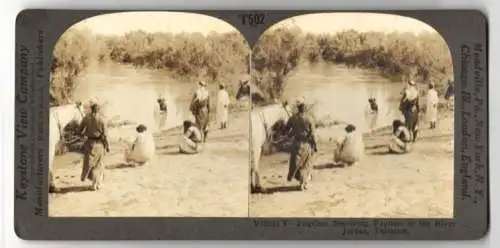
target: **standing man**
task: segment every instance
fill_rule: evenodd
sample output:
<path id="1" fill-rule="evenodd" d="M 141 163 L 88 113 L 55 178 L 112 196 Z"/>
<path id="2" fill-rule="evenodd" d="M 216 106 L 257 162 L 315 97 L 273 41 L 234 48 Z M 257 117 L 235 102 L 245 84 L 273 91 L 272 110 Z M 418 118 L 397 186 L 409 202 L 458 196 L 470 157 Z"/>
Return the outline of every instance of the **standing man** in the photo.
<path id="1" fill-rule="evenodd" d="M 107 128 L 104 119 L 100 114 L 100 105 L 93 103 L 90 108 L 91 113 L 85 116 L 79 128 L 79 133 L 83 133 L 86 138 L 84 146 L 84 155 L 83 166 L 81 176 L 81 180 L 82 182 L 88 179 L 92 181 L 92 190 L 98 190 L 101 188 L 104 177 L 104 169 L 103 160 L 106 152 L 109 152 L 109 145 L 107 137 Z"/>
<path id="2" fill-rule="evenodd" d="M 407 87 L 404 92 L 400 104 L 400 110 L 403 114 L 405 121 L 405 125 L 408 129 L 412 135 L 412 142 L 415 142 L 418 132 L 419 110 L 420 106 L 419 105 L 419 94 L 414 81 L 410 80 Z"/>
<path id="3" fill-rule="evenodd" d="M 298 105 L 298 113 L 291 117 L 287 124 L 287 130 L 291 130 L 290 134 L 293 136 L 293 141 L 292 150 L 289 163 L 289 170 L 287 180 L 290 181 L 294 178 L 299 181 L 301 190 L 306 190 L 312 177 L 312 157 L 314 152 L 317 152 L 315 133 L 315 125 L 312 119 L 306 115 L 305 106 L 304 102 Z"/>
<path id="4" fill-rule="evenodd" d="M 435 89 L 435 88 L 434 84 L 430 83 L 429 85 L 429 89 L 427 95 L 426 111 L 427 119 L 430 125 L 430 129 L 435 129 L 438 115 L 438 106 L 439 100 L 438 93 Z"/>
<path id="5" fill-rule="evenodd" d="M 221 83 L 219 86 L 219 91 L 217 95 L 217 121 L 220 125 L 220 128 L 223 129 L 227 128 L 228 111 L 229 99 L 229 95 L 226 89 L 225 90 L 225 85 Z"/>
<path id="6" fill-rule="evenodd" d="M 365 115 L 367 122 L 368 128 L 368 132 L 371 133 L 374 131 L 377 126 L 377 122 L 378 118 L 379 108 L 375 97 L 371 96 L 368 100 L 368 105 L 365 111 Z"/>
<path id="7" fill-rule="evenodd" d="M 208 133 L 208 127 L 210 111 L 210 98 L 208 90 L 206 88 L 207 84 L 203 81 L 198 81 L 198 88 L 195 93 L 192 99 L 190 106 L 190 110 L 195 117 L 196 123 L 199 128 L 203 134 L 203 142 L 206 142 L 206 137 Z"/>

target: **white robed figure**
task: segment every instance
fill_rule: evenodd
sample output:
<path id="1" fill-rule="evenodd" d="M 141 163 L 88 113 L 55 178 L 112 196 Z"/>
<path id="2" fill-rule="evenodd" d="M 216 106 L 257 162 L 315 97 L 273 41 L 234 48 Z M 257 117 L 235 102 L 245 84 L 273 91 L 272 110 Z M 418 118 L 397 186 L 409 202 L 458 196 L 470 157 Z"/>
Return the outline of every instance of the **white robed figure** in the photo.
<path id="1" fill-rule="evenodd" d="M 137 126 L 136 130 L 137 132 L 135 139 L 130 145 L 126 151 L 124 155 L 126 163 L 132 165 L 146 165 L 153 157 L 155 153 L 156 148 L 154 139 L 151 133 L 147 129 L 143 124 Z"/>
<path id="2" fill-rule="evenodd" d="M 434 84 L 430 83 L 432 84 L 429 84 L 429 89 L 427 94 L 426 111 L 427 120 L 430 124 L 430 128 L 432 129 L 436 128 L 436 124 L 438 116 L 438 106 L 439 100 L 438 93 L 435 89 Z"/>
<path id="3" fill-rule="evenodd" d="M 221 84 L 219 86 L 219 90 L 217 96 L 217 111 L 216 109 L 217 115 L 217 123 L 220 124 L 220 128 L 223 129 L 227 128 L 228 114 L 228 109 L 230 101 L 229 99 L 229 95 L 226 89 L 225 90 L 225 85 Z"/>

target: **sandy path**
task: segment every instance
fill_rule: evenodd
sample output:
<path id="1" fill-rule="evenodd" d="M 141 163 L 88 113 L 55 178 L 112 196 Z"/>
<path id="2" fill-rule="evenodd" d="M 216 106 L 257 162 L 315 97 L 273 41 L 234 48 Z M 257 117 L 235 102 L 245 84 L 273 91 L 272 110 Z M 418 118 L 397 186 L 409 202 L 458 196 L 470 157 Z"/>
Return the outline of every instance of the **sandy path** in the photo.
<path id="1" fill-rule="evenodd" d="M 157 157 L 147 166 L 134 168 L 122 166 L 123 151 L 123 144 L 113 144 L 111 151 L 105 162 L 107 168 L 104 187 L 101 191 L 97 192 L 88 191 L 90 182 L 80 182 L 81 155 L 72 154 L 56 157 L 55 165 L 56 171 L 56 183 L 66 191 L 62 194 L 50 194 L 49 199 L 49 216 L 181 216 L 204 217 L 248 217 L 248 118 L 244 112 L 235 114 L 227 129 L 223 131 L 212 128 L 204 152 L 196 155 L 180 155 L 175 145 L 179 137 L 178 131 L 163 134 L 156 138 L 157 142 Z"/>
<path id="2" fill-rule="evenodd" d="M 252 195 L 250 201 L 250 216 L 255 217 L 384 217 L 401 218 L 452 217 L 453 213 L 453 122 L 452 118 L 442 119 L 437 130 L 426 129 L 421 131 L 420 140 L 416 143 L 412 153 L 404 155 L 391 155 L 385 154 L 386 148 L 381 147 L 389 138 L 388 131 L 381 132 L 375 135 L 365 136 L 366 158 L 358 164 L 348 168 L 333 168 L 330 161 L 334 153 L 329 150 L 328 139 L 335 136 L 338 131 L 331 129 L 325 129 L 319 130 L 319 136 L 324 138 L 320 141 L 320 149 L 314 163 L 315 167 L 311 188 L 304 192 L 298 191 L 298 182 L 286 182 L 286 176 L 288 168 L 288 157 L 285 153 L 263 158 L 262 165 L 262 174 L 265 178 L 264 185 L 272 190 L 269 194 L 262 194 Z"/>

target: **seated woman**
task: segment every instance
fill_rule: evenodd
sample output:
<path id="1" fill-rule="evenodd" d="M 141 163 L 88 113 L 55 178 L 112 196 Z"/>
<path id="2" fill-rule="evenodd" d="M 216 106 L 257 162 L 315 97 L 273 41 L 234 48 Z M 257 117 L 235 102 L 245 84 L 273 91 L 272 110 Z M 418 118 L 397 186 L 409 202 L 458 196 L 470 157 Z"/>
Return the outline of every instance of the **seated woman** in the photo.
<path id="1" fill-rule="evenodd" d="M 393 133 L 392 138 L 389 145 L 389 151 L 390 153 L 399 154 L 407 153 L 411 151 L 412 145 L 411 146 L 412 140 L 411 134 L 410 132 L 403 122 L 399 120 L 394 120 L 392 125 L 393 129 Z"/>
<path id="2" fill-rule="evenodd" d="M 202 135 L 201 131 L 198 128 L 194 123 L 188 120 L 186 120 L 183 124 L 183 134 L 182 138 L 181 143 L 179 146 L 179 151 L 180 153 L 189 154 L 195 154 L 201 152 L 203 147 L 202 146 L 203 142 Z"/>
<path id="3" fill-rule="evenodd" d="M 134 165 L 146 165 L 152 158 L 155 152 L 155 142 L 152 133 L 148 132 L 147 127 L 141 124 L 136 127 L 137 135 L 134 141 L 130 147 L 125 151 L 125 161 L 129 164 Z"/>
<path id="4" fill-rule="evenodd" d="M 354 164 L 360 160 L 363 155 L 364 151 L 364 144 L 362 138 L 362 136 L 357 134 L 355 125 L 348 124 L 345 129 L 346 134 L 340 138 L 337 142 L 337 146 L 334 152 L 334 157 L 333 159 L 335 164 L 340 165 L 344 165 L 350 166 Z"/>

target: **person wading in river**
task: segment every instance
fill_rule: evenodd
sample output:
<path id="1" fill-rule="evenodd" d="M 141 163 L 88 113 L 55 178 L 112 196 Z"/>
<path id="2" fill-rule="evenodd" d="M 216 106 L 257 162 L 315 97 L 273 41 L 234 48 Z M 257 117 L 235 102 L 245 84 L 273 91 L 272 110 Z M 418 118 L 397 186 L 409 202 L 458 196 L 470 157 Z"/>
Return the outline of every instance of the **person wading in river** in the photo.
<path id="1" fill-rule="evenodd" d="M 202 131 L 203 137 L 202 139 L 205 143 L 208 132 L 208 127 L 210 112 L 210 98 L 208 90 L 206 88 L 206 83 L 203 81 L 198 81 L 198 88 L 195 93 L 192 99 L 190 106 L 190 110 L 194 116 L 198 127 Z"/>
<path id="2" fill-rule="evenodd" d="M 158 130 L 162 130 L 164 127 L 166 123 L 167 117 L 167 113 L 168 111 L 166 101 L 164 97 L 160 97 L 157 99 L 158 109 L 157 107 L 158 125 Z"/>
<path id="3" fill-rule="evenodd" d="M 317 150 L 315 135 L 315 126 L 314 121 L 310 117 L 306 115 L 305 106 L 304 102 L 298 105 L 298 113 L 291 117 L 287 123 L 286 128 L 293 137 L 293 142 L 289 165 L 289 170 L 287 180 L 290 181 L 294 178 L 299 181 L 301 190 L 307 189 L 309 185 L 309 182 L 312 178 L 312 159 L 313 153 L 318 151 Z"/>
<path id="4" fill-rule="evenodd" d="M 450 108 L 452 111 L 454 108 L 454 86 L 452 81 L 450 80 L 448 80 L 448 86 L 445 93 L 444 97 L 447 102 L 448 108 Z"/>
<path id="5" fill-rule="evenodd" d="M 419 94 L 414 81 L 410 80 L 407 87 L 403 93 L 399 108 L 403 115 L 405 120 L 405 124 L 412 136 L 412 141 L 415 142 L 418 132 L 419 113 L 420 109 L 419 102 Z"/>
<path id="6" fill-rule="evenodd" d="M 86 138 L 84 146 L 84 157 L 81 178 L 82 182 L 88 179 L 92 181 L 92 190 L 98 190 L 102 187 L 102 183 L 104 176 L 103 160 L 106 152 L 109 152 L 109 145 L 107 137 L 107 128 L 104 119 L 100 114 L 100 106 L 97 104 L 92 104 L 90 108 L 90 113 L 84 117 L 78 131 L 83 134 Z"/>
<path id="7" fill-rule="evenodd" d="M 379 108 L 375 97 L 370 97 L 368 100 L 368 105 L 365 111 L 365 116 L 367 121 L 368 127 L 368 132 L 371 133 L 375 130 L 377 123 Z"/>

